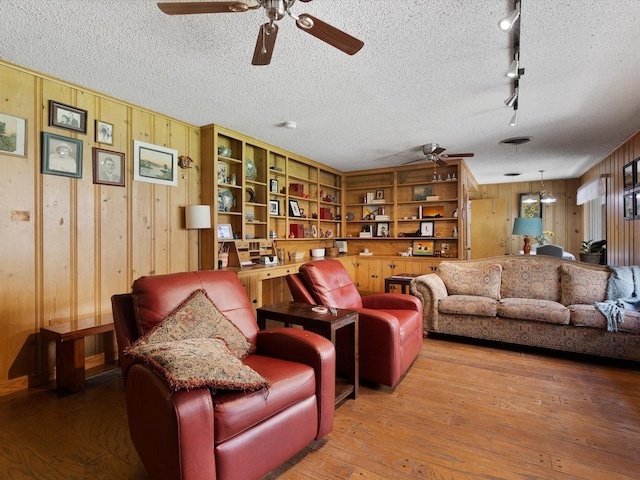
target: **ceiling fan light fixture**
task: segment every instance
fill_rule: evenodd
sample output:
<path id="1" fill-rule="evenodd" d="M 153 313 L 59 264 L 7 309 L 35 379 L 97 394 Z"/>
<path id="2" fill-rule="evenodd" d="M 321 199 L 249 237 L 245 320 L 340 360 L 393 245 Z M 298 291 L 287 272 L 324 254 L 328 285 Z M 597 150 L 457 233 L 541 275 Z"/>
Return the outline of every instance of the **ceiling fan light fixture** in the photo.
<path id="1" fill-rule="evenodd" d="M 314 25 L 314 20 L 309 17 L 305 15 L 300 15 L 296 20 L 297 25 L 301 28 L 307 30 L 311 29 Z"/>
<path id="2" fill-rule="evenodd" d="M 513 26 L 520 16 L 520 12 L 518 9 L 514 9 L 499 21 L 499 29 L 505 32 L 512 30 Z"/>

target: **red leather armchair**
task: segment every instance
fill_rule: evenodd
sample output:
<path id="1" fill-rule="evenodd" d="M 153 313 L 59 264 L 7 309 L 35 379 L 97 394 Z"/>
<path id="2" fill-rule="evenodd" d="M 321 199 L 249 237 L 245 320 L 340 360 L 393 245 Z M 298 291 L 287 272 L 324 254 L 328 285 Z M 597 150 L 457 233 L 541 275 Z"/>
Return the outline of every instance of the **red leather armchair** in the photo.
<path id="1" fill-rule="evenodd" d="M 294 301 L 359 311 L 359 369 L 361 378 L 389 386 L 394 387 L 420 352 L 422 345 L 422 304 L 417 298 L 407 294 L 384 293 L 361 297 L 343 264 L 339 260 L 328 259 L 309 262 L 301 266 L 298 274 L 287 275 L 287 281 L 293 297 Z"/>
<path id="2" fill-rule="evenodd" d="M 133 293 L 114 295 L 112 301 L 115 326 L 125 387 L 126 402 L 131 439 L 151 479 L 184 480 L 221 479 L 258 479 L 304 448 L 310 442 L 326 435 L 333 427 L 335 392 L 335 349 L 329 340 L 308 331 L 286 328 L 258 331 L 256 319 L 242 285 L 234 273 L 223 271 L 197 271 L 139 278 L 133 283 Z M 172 312 L 196 289 L 205 289 L 220 311 L 236 325 L 258 349 L 242 361 L 271 382 L 269 389 L 252 392 L 232 391 L 218 391 L 213 394 L 207 387 L 172 392 L 164 380 L 145 365 L 132 362 L 121 352 L 139 337 L 138 325 L 153 326 Z"/>

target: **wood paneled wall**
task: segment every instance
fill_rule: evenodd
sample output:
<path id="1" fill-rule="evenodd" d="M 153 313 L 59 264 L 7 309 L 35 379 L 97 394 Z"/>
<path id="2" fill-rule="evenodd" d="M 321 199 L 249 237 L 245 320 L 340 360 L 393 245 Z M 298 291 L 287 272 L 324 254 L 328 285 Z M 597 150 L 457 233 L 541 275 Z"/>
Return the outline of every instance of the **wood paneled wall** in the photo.
<path id="1" fill-rule="evenodd" d="M 36 383 L 50 377 L 53 366 L 51 345 L 47 350 L 40 345 L 37 333 L 42 326 L 111 311 L 110 298 L 114 293 L 129 291 L 132 281 L 139 276 L 197 269 L 197 232 L 184 229 L 184 205 L 200 203 L 200 143 L 199 128 L 11 64 L 0 62 L 0 112 L 26 118 L 28 142 L 26 158 L 0 154 L 3 174 L 0 178 L 0 242 L 2 249 L 0 274 L 0 391 L 26 384 L 27 376 Z M 138 140 L 175 149 L 195 161 L 190 169 L 178 169 L 178 187 L 172 187 L 133 181 L 133 140 Z M 83 179 L 78 179 L 41 173 L 41 131 L 83 140 Z M 126 176 L 125 188 L 93 184 L 92 146 L 125 153 Z M 48 105 L 50 98 L 88 111 L 87 135 L 48 126 Z M 95 143 L 94 127 L 96 118 L 114 125 L 114 145 Z M 97 341 L 87 343 L 87 353 L 99 353 L 102 345 Z"/>
<path id="2" fill-rule="evenodd" d="M 624 190 L 622 174 L 623 166 L 640 157 L 640 132 L 636 132 L 613 152 L 582 176 L 582 184 L 604 175 L 607 179 L 607 259 L 609 265 L 640 265 L 640 218 L 625 221 L 623 203 Z"/>
<path id="3" fill-rule="evenodd" d="M 542 206 L 542 212 L 543 230 L 555 232 L 552 243 L 563 246 L 567 252 L 574 254 L 577 258 L 580 251 L 580 245 L 582 240 L 581 215 L 582 208 L 576 205 L 576 198 L 577 190 L 581 184 L 580 179 L 555 180 L 551 181 L 544 179 L 545 189 L 553 194 L 557 199 L 556 203 Z M 478 191 L 469 193 L 472 199 L 487 198 L 503 198 L 507 200 L 508 222 L 508 231 L 511 232 L 515 218 L 519 217 L 520 194 L 540 191 L 541 184 L 539 180 L 530 182 L 519 182 L 496 184 L 478 185 Z M 510 236 L 506 246 L 506 254 L 516 254 L 522 249 L 523 243 L 521 236 Z"/>

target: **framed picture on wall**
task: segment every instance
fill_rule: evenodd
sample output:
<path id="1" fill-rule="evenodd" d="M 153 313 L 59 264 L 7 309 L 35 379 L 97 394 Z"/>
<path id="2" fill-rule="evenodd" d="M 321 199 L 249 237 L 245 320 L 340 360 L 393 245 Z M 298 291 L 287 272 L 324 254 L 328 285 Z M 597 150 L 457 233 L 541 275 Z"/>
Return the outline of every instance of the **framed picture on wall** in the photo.
<path id="1" fill-rule="evenodd" d="M 634 186 L 635 178 L 635 171 L 634 173 L 635 162 L 627 163 L 623 168 L 623 183 L 624 189 L 632 188 Z"/>
<path id="2" fill-rule="evenodd" d="M 178 151 L 172 149 L 135 140 L 134 143 L 134 180 L 138 181 L 158 184 L 170 186 L 177 186 L 177 171 Z"/>
<path id="3" fill-rule="evenodd" d="M 0 113 L 0 152 L 3 154 L 25 157 L 27 148 L 26 119 L 6 114 Z"/>
<path id="4" fill-rule="evenodd" d="M 635 186 L 640 186 L 640 157 L 634 160 L 635 178 Z"/>
<path id="5" fill-rule="evenodd" d="M 522 193 L 519 197 L 519 217 L 524 218 L 542 218 L 542 211 L 539 193 Z M 532 198 L 535 202 L 529 202 Z"/>
<path id="6" fill-rule="evenodd" d="M 49 102 L 49 126 L 53 126 L 64 129 L 85 134 L 87 129 L 87 111 L 51 100 Z"/>
<path id="7" fill-rule="evenodd" d="M 624 195 L 624 219 L 633 219 L 636 213 L 635 209 L 636 205 L 635 194 L 631 193 Z"/>
<path id="8" fill-rule="evenodd" d="M 46 132 L 42 132 L 42 173 L 77 178 L 82 178 L 82 174 L 83 144 L 82 140 L 65 137 Z"/>
<path id="9" fill-rule="evenodd" d="M 124 153 L 115 152 L 94 147 L 93 150 L 93 184 L 101 184 L 125 187 L 124 171 L 125 173 Z"/>
<path id="10" fill-rule="evenodd" d="M 111 145 L 113 145 L 113 125 L 109 123 L 97 120 L 95 122 L 95 138 L 96 142 Z"/>

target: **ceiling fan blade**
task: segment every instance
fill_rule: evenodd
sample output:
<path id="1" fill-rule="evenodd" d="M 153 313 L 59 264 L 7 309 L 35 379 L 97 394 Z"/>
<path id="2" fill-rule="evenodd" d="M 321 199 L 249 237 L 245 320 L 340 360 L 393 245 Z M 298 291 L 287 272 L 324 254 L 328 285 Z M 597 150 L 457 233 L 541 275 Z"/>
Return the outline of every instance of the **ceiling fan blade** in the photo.
<path id="1" fill-rule="evenodd" d="M 259 5 L 255 7 L 250 7 L 245 3 L 241 1 L 228 1 L 224 2 L 188 2 L 172 3 L 162 2 L 157 4 L 159 9 L 166 14 L 170 15 L 193 14 L 220 13 L 234 13 L 241 12 L 259 7 Z"/>
<path id="2" fill-rule="evenodd" d="M 431 153 L 438 155 L 446 150 L 447 149 L 440 147 L 436 147 Z"/>
<path id="3" fill-rule="evenodd" d="M 354 55 L 364 46 L 364 42 L 308 14 L 303 14 L 298 17 L 303 23 L 305 19 L 309 19 L 314 23 L 310 28 L 301 26 L 300 22 L 296 22 L 298 28 L 333 46 L 338 49 L 350 55 Z"/>
<path id="4" fill-rule="evenodd" d="M 458 153 L 456 154 L 445 154 L 441 155 L 442 157 L 447 158 L 465 158 L 474 157 L 474 154 L 472 153 Z"/>
<path id="5" fill-rule="evenodd" d="M 439 158 L 438 158 L 434 161 L 440 166 L 446 166 L 447 164 L 447 162 Z"/>
<path id="6" fill-rule="evenodd" d="M 273 53 L 276 37 L 278 32 L 278 28 L 277 24 L 270 25 L 269 23 L 264 23 L 260 28 L 252 62 L 253 65 L 263 66 L 264 65 L 269 65 Z"/>

